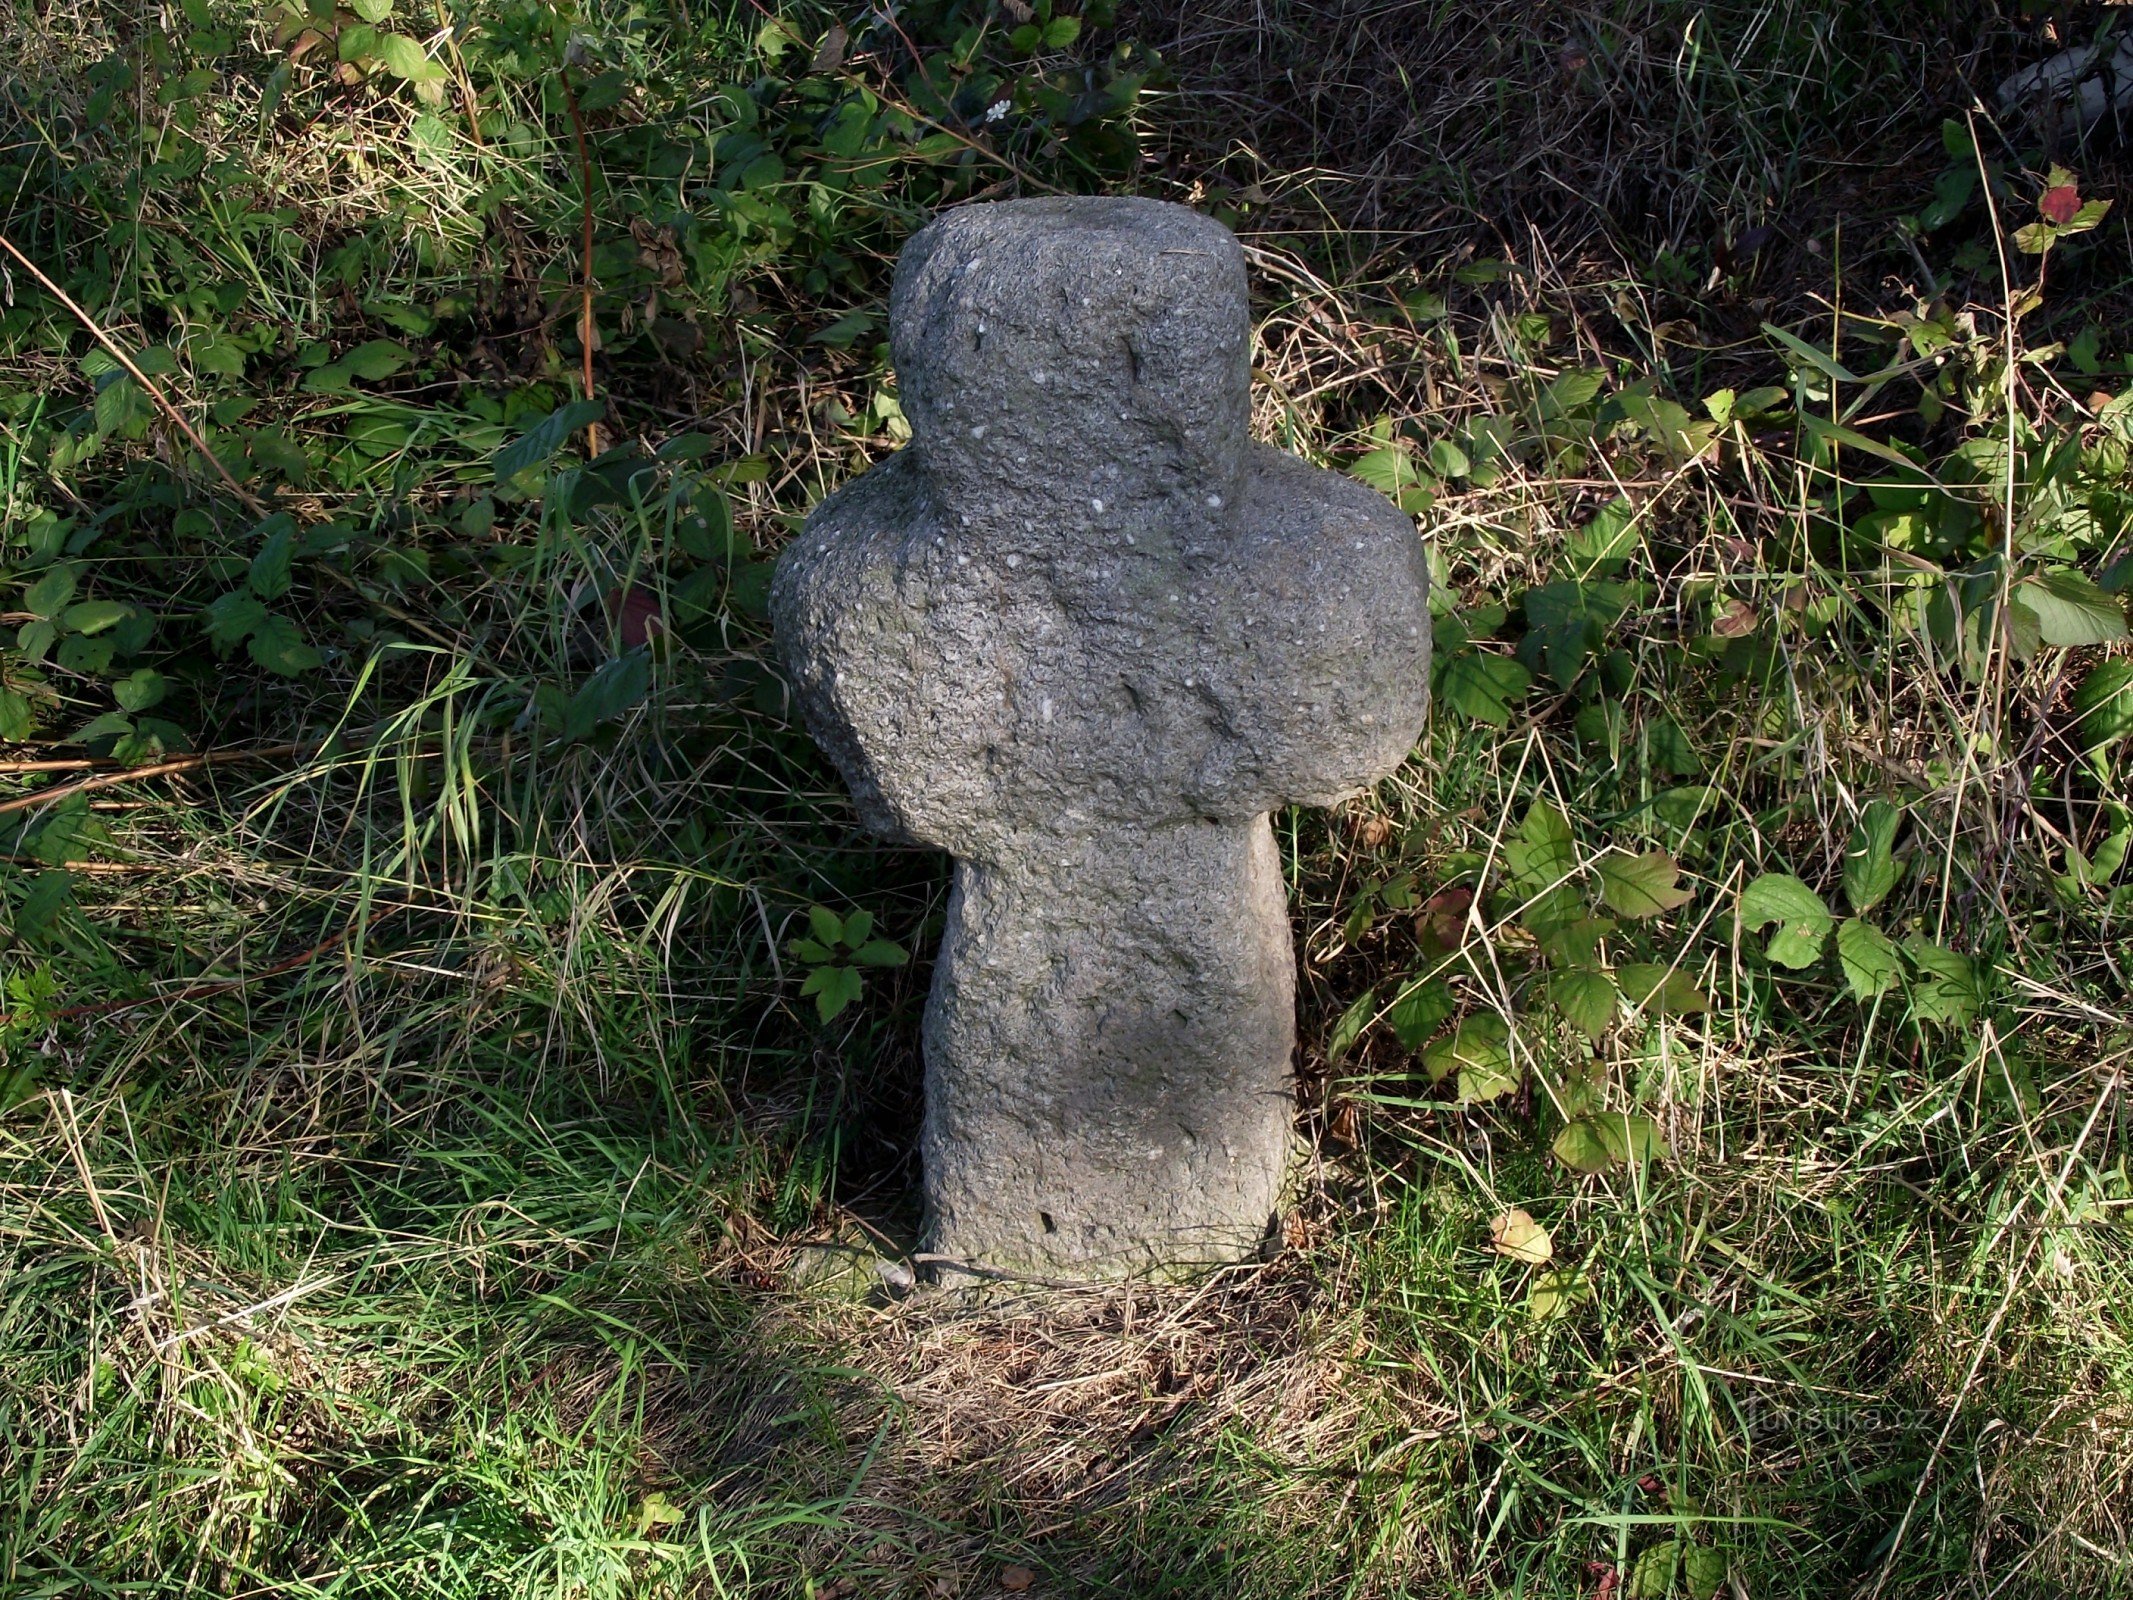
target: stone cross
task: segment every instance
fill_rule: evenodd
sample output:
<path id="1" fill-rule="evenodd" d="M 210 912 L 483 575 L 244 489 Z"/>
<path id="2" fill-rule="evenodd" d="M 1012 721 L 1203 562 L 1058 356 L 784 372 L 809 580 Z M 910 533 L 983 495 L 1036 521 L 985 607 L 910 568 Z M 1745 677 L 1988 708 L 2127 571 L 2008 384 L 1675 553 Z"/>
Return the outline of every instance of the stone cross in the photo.
<path id="1" fill-rule="evenodd" d="M 800 708 L 875 831 L 953 853 L 954 880 L 923 1030 L 927 1096 L 922 1145 L 929 1250 L 995 1269 L 1086 1278 L 1180 1269 L 1251 1253 L 1273 1223 L 1293 1135 L 1294 972 L 1283 877 L 1268 813 L 1291 803 L 1326 805 L 1388 774 L 1409 752 L 1425 719 L 1430 636 L 1425 553 L 1410 519 L 1363 485 L 1249 440 L 1250 336 L 1244 255 L 1227 229 L 1178 205 L 1089 197 L 976 204 L 947 212 L 911 239 L 899 259 L 891 303 L 892 348 L 912 443 L 820 504 L 777 566 L 771 614 Z"/>

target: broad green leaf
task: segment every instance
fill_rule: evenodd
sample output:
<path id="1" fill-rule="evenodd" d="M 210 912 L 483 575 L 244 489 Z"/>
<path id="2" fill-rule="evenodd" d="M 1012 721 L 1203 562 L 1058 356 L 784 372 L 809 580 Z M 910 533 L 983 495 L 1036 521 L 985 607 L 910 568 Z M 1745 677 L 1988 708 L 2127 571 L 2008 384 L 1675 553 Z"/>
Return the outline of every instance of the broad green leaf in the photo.
<path id="1" fill-rule="evenodd" d="M 1388 1009 L 1386 1019 L 1402 1046 L 1409 1051 L 1419 1051 L 1457 1008 L 1451 987 L 1441 979 L 1431 978 L 1412 985 L 1403 991 Z"/>
<path id="2" fill-rule="evenodd" d="M 844 924 L 835 912 L 821 904 L 809 907 L 808 916 L 811 930 L 815 939 L 828 946 L 833 946 L 844 942 Z"/>
<path id="3" fill-rule="evenodd" d="M 1678 968 L 1656 963 L 1628 963 L 1617 968 L 1616 977 L 1623 994 L 1633 1005 L 1657 1015 L 1677 1015 L 1706 1012 L 1710 1009 L 1709 1001 L 1696 986 L 1689 974 Z"/>
<path id="4" fill-rule="evenodd" d="M 1567 1315 L 1590 1296 L 1590 1288 L 1582 1273 L 1574 1269 L 1557 1269 L 1537 1277 L 1527 1294 L 1526 1305 L 1529 1313 L 1535 1320 L 1543 1323 L 1553 1321 Z"/>
<path id="5" fill-rule="evenodd" d="M 2129 636 L 2122 604 L 2079 573 L 2065 571 L 2029 577 L 2014 588 L 2014 603 L 2034 614 L 2042 643 L 2056 647 L 2078 647 L 2116 642 Z"/>
<path id="6" fill-rule="evenodd" d="M 1855 918 L 1846 920 L 1837 927 L 1836 940 L 1839 962 L 1850 992 L 1862 1003 L 1869 1002 L 1893 990 L 1903 978 L 1903 966 L 1897 947 L 1879 928 L 1868 922 Z"/>
<path id="7" fill-rule="evenodd" d="M 1495 728 L 1507 725 L 1513 707 L 1526 695 L 1533 681 L 1528 670 L 1511 657 L 1480 651 L 1463 651 L 1446 660 L 1438 679 L 1439 702 L 1461 715 Z"/>
<path id="8" fill-rule="evenodd" d="M 1551 891 L 1527 910 L 1521 920 L 1535 936 L 1545 959 L 1557 968 L 1589 968 L 1598 965 L 1598 942 L 1614 932 L 1618 925 L 1613 919 L 1584 915 L 1584 902 L 1568 887 Z"/>
<path id="9" fill-rule="evenodd" d="M 1847 900 L 1855 914 L 1864 915 L 1880 904 L 1902 879 L 1903 867 L 1894 854 L 1894 844 L 1903 814 L 1888 801 L 1876 799 L 1864 809 L 1847 845 L 1843 877 Z"/>
<path id="10" fill-rule="evenodd" d="M 820 1020 L 827 1024 L 860 997 L 863 991 L 863 980 L 857 970 L 845 966 L 825 965 L 812 968 L 802 985 L 801 993 L 814 995 Z"/>
<path id="11" fill-rule="evenodd" d="M 271 672 L 284 676 L 295 677 L 320 665 L 322 659 L 317 650 L 305 641 L 295 622 L 285 616 L 269 615 L 252 631 L 247 650 L 254 661 Z"/>
<path id="12" fill-rule="evenodd" d="M 40 661 L 51 648 L 58 635 L 57 626 L 52 622 L 40 618 L 24 624 L 17 630 L 16 647 L 18 653 L 25 662 Z"/>
<path id="13" fill-rule="evenodd" d="M 1566 554 L 1582 575 L 1589 575 L 1610 564 L 1625 560 L 1634 553 L 1639 542 L 1635 509 L 1627 498 L 1618 496 L 1601 509 L 1586 525 L 1572 531 L 1566 543 Z"/>
<path id="14" fill-rule="evenodd" d="M 419 43 L 404 34 L 386 33 L 379 36 L 376 55 L 386 69 L 404 80 L 417 84 L 442 78 L 445 69 L 429 58 Z"/>
<path id="15" fill-rule="evenodd" d="M 1684 1552 L 1683 1575 L 1690 1600 L 1715 1600 L 1725 1585 L 1730 1563 L 1724 1550 L 1709 1546 L 1691 1546 Z"/>
<path id="16" fill-rule="evenodd" d="M 13 690 L 0 689 L 0 742 L 19 743 L 27 740 L 36 727 L 30 700 Z"/>
<path id="17" fill-rule="evenodd" d="M 1677 908 L 1693 899 L 1693 891 L 1678 886 L 1679 867 L 1672 856 L 1663 850 L 1652 850 L 1636 856 L 1614 853 L 1602 857 L 1597 865 L 1603 903 L 1620 915 L 1634 919 L 1649 918 Z"/>
<path id="18" fill-rule="evenodd" d="M 848 947 L 855 949 L 870 941 L 875 921 L 874 914 L 861 908 L 852 912 L 842 920 L 842 941 Z"/>
<path id="19" fill-rule="evenodd" d="M 29 586 L 24 595 L 24 607 L 38 618 L 50 619 L 57 617 L 71 599 L 77 586 L 77 575 L 74 566 L 56 566 Z"/>
<path id="20" fill-rule="evenodd" d="M 573 692 L 565 720 L 564 737 L 573 740 L 589 738 L 600 724 L 619 718 L 646 697 L 650 680 L 649 652 L 639 647 L 603 664 Z"/>
<path id="21" fill-rule="evenodd" d="M 1552 1154 L 1571 1170 L 1590 1175 L 1606 1170 L 1614 1162 L 1609 1146 L 1600 1133 L 1596 1115 L 1586 1115 L 1569 1122 L 1557 1135 L 1551 1146 Z"/>
<path id="22" fill-rule="evenodd" d="M 1543 797 L 1533 801 L 1516 834 L 1504 846 L 1505 869 L 1516 886 L 1530 895 L 1552 887 L 1569 878 L 1577 869 L 1577 854 L 1568 818 L 1553 802 Z"/>
<path id="23" fill-rule="evenodd" d="M 127 678 L 119 680 L 112 685 L 114 697 L 121 709 L 130 712 L 138 712 L 151 708 L 163 700 L 167 692 L 167 683 L 162 674 L 154 669 L 144 667 L 136 670 Z"/>
<path id="24" fill-rule="evenodd" d="M 1520 1078 L 1509 1049 L 1509 1030 L 1502 1018 L 1486 1013 L 1466 1019 L 1453 1033 L 1432 1043 L 1422 1054 L 1422 1065 L 1432 1084 L 1441 1084 L 1456 1074 L 1458 1099 L 1463 1103 L 1479 1103 L 1515 1091 Z"/>
<path id="25" fill-rule="evenodd" d="M 2078 719 L 2078 741 L 2084 750 L 2092 750 L 2133 735 L 2133 660 L 2111 659 L 2098 663 L 2087 675 L 2070 700 L 2070 709 Z"/>
<path id="26" fill-rule="evenodd" d="M 1327 1054 L 1329 1064 L 1337 1064 L 1360 1036 L 1375 1014 L 1375 988 L 1366 991 L 1347 1007 L 1337 1021 L 1328 1039 Z"/>
<path id="27" fill-rule="evenodd" d="M 294 519 L 286 512 L 278 512 L 266 518 L 254 532 L 263 536 L 263 543 L 251 562 L 247 578 L 248 588 L 263 601 L 273 601 L 287 593 L 291 585 L 293 557 L 299 531 Z"/>
<path id="28" fill-rule="evenodd" d="M 1742 932 L 1753 934 L 1774 923 L 1779 926 L 1768 942 L 1766 953 L 1772 961 L 1796 971 L 1810 966 L 1818 959 L 1834 919 L 1824 901 L 1800 879 L 1789 874 L 1765 873 L 1748 884 L 1741 894 L 1737 913 Z"/>
<path id="29" fill-rule="evenodd" d="M 1971 958 L 1914 934 L 1905 940 L 1904 951 L 1915 972 L 1909 991 L 1910 1015 L 1915 1022 L 1930 1023 L 1956 1032 L 1970 1025 L 1982 1011 L 1984 1001 L 1983 982 Z"/>
<path id="30" fill-rule="evenodd" d="M 384 23 L 390 16 L 393 9 L 394 0 L 351 0 L 351 8 L 364 23 L 375 25 Z"/>
<path id="31" fill-rule="evenodd" d="M 1604 972 L 1587 968 L 1572 968 L 1552 973 L 1547 980 L 1546 992 L 1550 1001 L 1568 1021 L 1596 1043 L 1615 1017 L 1618 991 L 1614 979 Z"/>
<path id="32" fill-rule="evenodd" d="M 249 593 L 236 591 L 221 596 L 206 608 L 203 620 L 211 641 L 220 648 L 228 649 L 250 637 L 267 619 L 268 613 L 263 603 Z"/>
<path id="33" fill-rule="evenodd" d="M 875 939 L 862 943 L 853 951 L 852 961 L 859 966 L 891 968 L 906 965 L 909 956 L 902 946 L 891 941 Z"/>
<path id="34" fill-rule="evenodd" d="M 1471 460 L 1465 451 L 1449 438 L 1441 438 L 1432 443 L 1428 455 L 1431 468 L 1440 478 L 1454 478 L 1470 476 L 1472 470 Z"/>
<path id="35" fill-rule="evenodd" d="M 788 943 L 788 953 L 796 960 L 809 965 L 822 965 L 833 961 L 834 953 L 827 945 L 811 938 L 794 939 Z"/>
<path id="36" fill-rule="evenodd" d="M 524 472 L 546 463 L 574 432 L 606 416 L 606 405 L 600 401 L 580 400 L 567 403 L 549 414 L 496 454 L 493 469 L 495 481 L 506 485 Z"/>
<path id="37" fill-rule="evenodd" d="M 93 636 L 112 628 L 131 614 L 133 608 L 125 603 L 106 600 L 94 600 L 73 604 L 66 609 L 63 620 L 68 629 L 82 635 Z"/>
<path id="38" fill-rule="evenodd" d="M 1603 645 L 1609 631 L 1642 591 L 1620 581 L 1554 581 L 1529 590 L 1523 602 L 1530 629 L 1521 650 L 1566 689 L 1579 677 L 1586 659 Z"/>
<path id="39" fill-rule="evenodd" d="M 1677 1539 L 1669 1539 L 1643 1550 L 1634 1564 L 1623 1590 L 1623 1600 L 1669 1600 L 1683 1561 L 1684 1543 Z"/>

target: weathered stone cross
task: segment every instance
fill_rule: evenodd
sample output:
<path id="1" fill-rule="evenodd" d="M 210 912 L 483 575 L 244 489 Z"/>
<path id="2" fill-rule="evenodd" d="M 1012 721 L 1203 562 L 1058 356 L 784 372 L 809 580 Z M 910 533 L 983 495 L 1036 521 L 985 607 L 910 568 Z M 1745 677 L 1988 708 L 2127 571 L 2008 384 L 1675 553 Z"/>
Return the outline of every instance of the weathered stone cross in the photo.
<path id="1" fill-rule="evenodd" d="M 1267 813 L 1287 803 L 1327 804 L 1389 773 L 1409 752 L 1425 717 L 1429 639 L 1425 555 L 1409 518 L 1362 485 L 1248 440 L 1249 328 L 1244 257 L 1228 230 L 1182 207 L 1133 199 L 1044 199 L 957 208 L 915 235 L 900 257 L 891 306 L 893 350 L 913 443 L 823 502 L 780 562 L 771 600 L 778 639 L 806 718 L 877 832 L 953 852 L 956 873 L 923 1032 L 927 1099 L 922 1148 L 931 1250 L 997 1268 L 1092 1278 L 1234 1259 L 1259 1245 L 1276 1210 L 1291 1137 L 1294 976 L 1283 879 Z"/>

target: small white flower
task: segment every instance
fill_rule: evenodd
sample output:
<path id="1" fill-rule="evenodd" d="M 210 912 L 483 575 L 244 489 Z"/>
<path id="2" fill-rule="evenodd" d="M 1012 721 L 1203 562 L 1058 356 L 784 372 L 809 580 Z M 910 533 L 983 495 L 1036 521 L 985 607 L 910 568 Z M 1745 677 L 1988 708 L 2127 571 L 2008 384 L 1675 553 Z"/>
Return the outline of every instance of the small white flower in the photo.
<path id="1" fill-rule="evenodd" d="M 989 106 L 984 115 L 984 120 L 988 123 L 996 123 L 1005 117 L 1011 108 L 1011 101 L 1007 99 L 1002 99 Z"/>

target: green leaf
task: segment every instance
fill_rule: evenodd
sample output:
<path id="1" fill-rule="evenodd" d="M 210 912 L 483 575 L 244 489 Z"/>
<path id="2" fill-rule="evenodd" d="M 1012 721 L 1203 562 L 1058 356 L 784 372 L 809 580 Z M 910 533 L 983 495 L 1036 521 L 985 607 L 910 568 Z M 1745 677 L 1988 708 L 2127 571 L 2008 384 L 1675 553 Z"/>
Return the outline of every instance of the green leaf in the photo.
<path id="1" fill-rule="evenodd" d="M 1565 1018 L 1595 1043 L 1602 1037 L 1616 1013 L 1618 991 L 1614 979 L 1604 972 L 1587 968 L 1571 968 L 1550 974 L 1546 986 L 1547 998 Z"/>
<path id="2" fill-rule="evenodd" d="M 814 939 L 803 938 L 789 941 L 788 953 L 796 960 L 809 965 L 821 965 L 834 961 L 834 953 L 827 945 Z"/>
<path id="3" fill-rule="evenodd" d="M 1635 508 L 1627 498 L 1618 496 L 1599 511 L 1587 524 L 1571 533 L 1565 546 L 1567 557 L 1587 576 L 1611 564 L 1625 560 L 1635 552 L 1639 542 Z"/>
<path id="4" fill-rule="evenodd" d="M 52 622 L 40 618 L 22 625 L 17 631 L 16 649 L 24 661 L 33 662 L 41 660 L 57 638 L 58 630 Z"/>
<path id="5" fill-rule="evenodd" d="M 808 917 L 813 936 L 824 945 L 834 946 L 844 942 L 844 924 L 835 912 L 822 905 L 810 906 Z"/>
<path id="6" fill-rule="evenodd" d="M 1684 1553 L 1683 1574 L 1690 1600 L 1714 1600 L 1725 1585 L 1729 1564 L 1726 1553 L 1718 1548 L 1706 1546 L 1691 1546 Z"/>
<path id="7" fill-rule="evenodd" d="M 1976 1020 L 1983 1008 L 1985 996 L 1982 978 L 1971 959 L 1915 934 L 1906 939 L 1903 948 L 1915 972 L 1909 991 L 1910 1015 L 1913 1021 L 1958 1032 Z"/>
<path id="8" fill-rule="evenodd" d="M 1506 727 L 1514 706 L 1527 694 L 1533 679 L 1524 666 L 1509 657 L 1481 651 L 1463 651 L 1450 657 L 1441 668 L 1437 688 L 1440 701 L 1458 714 L 1493 727 Z"/>
<path id="9" fill-rule="evenodd" d="M 1639 591 L 1626 583 L 1594 580 L 1550 582 L 1528 591 L 1523 602 L 1529 626 L 1525 649 L 1565 689 L 1579 677 L 1586 659 L 1603 645 L 1608 633 L 1638 596 Z"/>
<path id="10" fill-rule="evenodd" d="M 1644 1550 L 1635 1562 L 1623 1591 L 1624 1600 L 1668 1600 L 1682 1564 L 1683 1544 L 1679 1539 L 1669 1539 Z"/>
<path id="11" fill-rule="evenodd" d="M 65 627 L 79 634 L 93 636 L 114 627 L 132 613 L 132 607 L 122 602 L 104 600 L 79 602 L 68 607 L 64 614 Z"/>
<path id="12" fill-rule="evenodd" d="M 1579 1121 L 1589 1129 L 1588 1137 L 1605 1153 L 1605 1165 L 1626 1165 L 1667 1158 L 1671 1151 L 1652 1118 L 1639 1113 L 1604 1111 L 1593 1113 Z M 1597 1168 L 1581 1167 L 1576 1170 L 1593 1171 Z"/>
<path id="13" fill-rule="evenodd" d="M 248 588 L 262 600 L 272 601 L 287 593 L 291 585 L 293 555 L 299 531 L 293 517 L 286 512 L 277 512 L 262 521 L 253 532 L 264 535 L 264 542 L 252 560 L 248 574 Z"/>
<path id="14" fill-rule="evenodd" d="M 253 630 L 248 643 L 249 654 L 257 664 L 281 676 L 295 677 L 320 665 L 322 659 L 317 650 L 305 641 L 295 622 L 285 616 L 269 615 Z"/>
<path id="15" fill-rule="evenodd" d="M 2068 648 L 2117 642 L 2129 636 L 2122 604 L 2079 573 L 2064 571 L 2038 575 L 2023 580 L 2014 590 L 2014 603 L 2034 614 L 2043 644 Z"/>
<path id="16" fill-rule="evenodd" d="M 375 25 L 385 23 L 392 13 L 394 0 L 351 0 L 351 8 L 364 23 Z"/>
<path id="17" fill-rule="evenodd" d="M 1850 992 L 1860 1002 L 1867 1003 L 1893 990 L 1903 977 L 1903 964 L 1896 946 L 1877 926 L 1854 917 L 1841 923 L 1836 930 L 1836 944 L 1840 966 Z"/>
<path id="18" fill-rule="evenodd" d="M 1431 1044 L 1422 1054 L 1422 1066 L 1432 1084 L 1440 1084 L 1456 1075 L 1460 1103 L 1478 1103 L 1515 1091 L 1520 1078 L 1509 1049 L 1509 1029 L 1503 1019 L 1489 1013 L 1467 1018 L 1455 1031 Z"/>
<path id="19" fill-rule="evenodd" d="M 1600 1133 L 1596 1117 L 1589 1115 L 1572 1120 L 1560 1131 L 1550 1147 L 1556 1158 L 1573 1171 L 1590 1175 L 1606 1170 L 1613 1162 L 1609 1146 Z"/>
<path id="20" fill-rule="evenodd" d="M 206 608 L 203 619 L 210 639 L 218 648 L 229 649 L 251 636 L 269 618 L 266 608 L 255 596 L 239 591 L 223 595 Z"/>
<path id="21" fill-rule="evenodd" d="M 1568 818 L 1553 802 L 1543 797 L 1534 799 L 1515 836 L 1504 845 L 1505 869 L 1516 887 L 1531 895 L 1565 881 L 1577 870 L 1577 854 Z"/>
<path id="22" fill-rule="evenodd" d="M 19 743 L 27 740 L 36 729 L 33 709 L 29 700 L 13 690 L 0 689 L 0 742 Z"/>
<path id="23" fill-rule="evenodd" d="M 1689 974 L 1679 968 L 1656 963 L 1628 963 L 1617 968 L 1616 977 L 1623 994 L 1634 1006 L 1657 1015 L 1678 1015 L 1707 1012 L 1710 1008 L 1709 1001 L 1697 987 Z"/>
<path id="24" fill-rule="evenodd" d="M 848 966 L 825 965 L 812 968 L 801 986 L 802 995 L 814 995 L 820 1019 L 825 1025 L 862 996 L 864 980 L 857 971 Z"/>
<path id="25" fill-rule="evenodd" d="M 2078 719 L 2078 740 L 2083 750 L 2093 750 L 2133 735 L 2133 660 L 2111 659 L 2096 664 L 2070 699 L 2070 709 Z"/>
<path id="26" fill-rule="evenodd" d="M 1874 909 L 1893 891 L 1903 876 L 1903 865 L 1894 856 L 1894 844 L 1903 814 L 1890 802 L 1876 799 L 1864 809 L 1847 845 L 1843 877 L 1846 896 L 1855 914 L 1863 915 Z"/>
<path id="27" fill-rule="evenodd" d="M 1672 855 L 1657 849 L 1635 856 L 1616 853 L 1603 856 L 1597 864 L 1603 903 L 1620 915 L 1634 919 L 1649 918 L 1677 908 L 1693 899 L 1693 891 L 1676 885 L 1680 870 Z"/>
<path id="28" fill-rule="evenodd" d="M 438 80 L 444 76 L 444 69 L 429 57 L 417 41 L 403 34 L 389 33 L 379 36 L 376 55 L 386 69 L 402 79 L 414 83 Z"/>
<path id="29" fill-rule="evenodd" d="M 1366 991 L 1346 1008 L 1336 1023 L 1328 1039 L 1327 1056 L 1329 1064 L 1337 1064 L 1352 1046 L 1375 1015 L 1375 988 Z"/>
<path id="30" fill-rule="evenodd" d="M 1431 978 L 1412 985 L 1403 991 L 1387 1010 L 1387 1021 L 1402 1046 L 1409 1051 L 1418 1051 L 1457 1008 L 1451 987 L 1444 980 Z"/>
<path id="31" fill-rule="evenodd" d="M 77 576 L 74 566 L 55 566 L 27 588 L 24 597 L 24 608 L 40 618 L 49 619 L 57 617 L 75 593 Z"/>
<path id="32" fill-rule="evenodd" d="M 855 949 L 869 941 L 874 927 L 875 919 L 873 913 L 859 908 L 843 918 L 841 941 L 848 947 Z"/>
<path id="33" fill-rule="evenodd" d="M 1590 1287 L 1583 1274 L 1577 1270 L 1567 1268 L 1539 1274 L 1528 1292 L 1525 1306 L 1535 1320 L 1543 1323 L 1553 1321 L 1567 1315 L 1590 1296 Z"/>
<path id="34" fill-rule="evenodd" d="M 1440 478 L 1455 478 L 1469 476 L 1472 470 L 1471 460 L 1465 451 L 1448 438 L 1440 438 L 1431 444 L 1428 455 L 1431 468 Z"/>
<path id="35" fill-rule="evenodd" d="M 855 949 L 852 956 L 854 963 L 861 966 L 888 968 L 900 967 L 908 963 L 908 955 L 902 946 L 890 941 L 877 939 L 864 942 Z"/>
<path id="36" fill-rule="evenodd" d="M 603 664 L 573 692 L 565 718 L 564 737 L 573 741 L 588 738 L 601 724 L 621 717 L 645 697 L 651 680 L 648 651 L 639 647 Z"/>
<path id="37" fill-rule="evenodd" d="M 1823 899 L 1798 878 L 1787 874 L 1765 873 L 1748 884 L 1741 894 L 1738 909 L 1739 925 L 1744 933 L 1756 933 L 1775 922 L 1779 929 L 1769 940 L 1766 953 L 1773 962 L 1796 971 L 1811 966 L 1818 959 L 1834 919 Z"/>
<path id="38" fill-rule="evenodd" d="M 546 463 L 575 431 L 606 416 L 606 406 L 602 401 L 578 400 L 559 407 L 497 453 L 493 467 L 495 481 L 506 485 L 521 474 Z"/>
<path id="39" fill-rule="evenodd" d="M 167 692 L 167 683 L 162 674 L 154 669 L 144 667 L 136 670 L 128 677 L 117 681 L 112 686 L 115 699 L 120 708 L 128 712 L 138 712 L 151 708 L 163 700 Z"/>

